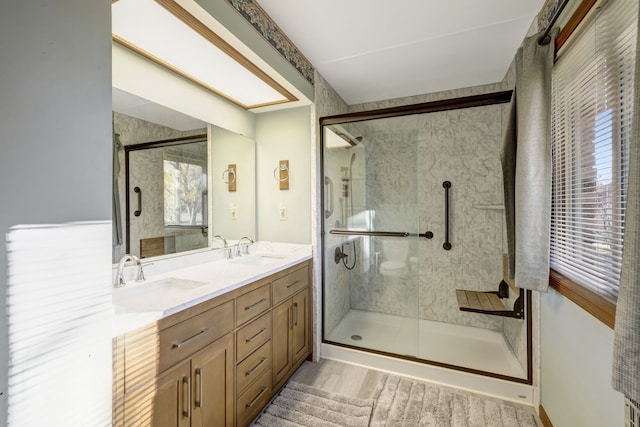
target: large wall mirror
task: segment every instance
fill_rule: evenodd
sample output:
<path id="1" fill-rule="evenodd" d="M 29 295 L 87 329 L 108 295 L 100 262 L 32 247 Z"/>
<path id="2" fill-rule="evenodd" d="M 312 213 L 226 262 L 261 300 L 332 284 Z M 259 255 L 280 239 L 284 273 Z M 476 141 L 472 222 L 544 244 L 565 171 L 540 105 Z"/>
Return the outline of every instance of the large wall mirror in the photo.
<path id="1" fill-rule="evenodd" d="M 117 262 L 126 252 L 142 258 L 179 253 L 210 247 L 220 247 L 221 239 L 213 239 L 217 234 L 228 240 L 237 240 L 244 236 L 255 238 L 255 144 L 253 140 L 201 121 L 118 90 L 113 90 L 114 165 L 113 262 Z"/>

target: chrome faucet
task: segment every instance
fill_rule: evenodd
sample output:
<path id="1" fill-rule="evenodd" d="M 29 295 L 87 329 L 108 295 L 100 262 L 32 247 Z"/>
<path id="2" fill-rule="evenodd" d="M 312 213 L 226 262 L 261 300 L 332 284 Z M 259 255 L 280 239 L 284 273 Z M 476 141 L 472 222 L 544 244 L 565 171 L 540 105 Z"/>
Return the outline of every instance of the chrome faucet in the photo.
<path id="1" fill-rule="evenodd" d="M 242 237 L 236 244 L 236 256 L 240 256 L 243 254 L 248 254 L 249 246 L 249 245 L 254 243 L 254 241 L 248 237 Z M 248 241 L 249 243 L 243 246 L 242 245 L 243 240 L 244 241 Z M 241 250 L 242 247 L 242 252 Z"/>
<path id="2" fill-rule="evenodd" d="M 212 242 L 214 242 L 217 240 L 222 240 L 224 246 L 222 247 L 227 248 L 228 246 L 227 240 L 222 236 L 220 235 L 216 235 L 214 236 L 213 237 Z"/>
<path id="3" fill-rule="evenodd" d="M 222 240 L 223 244 L 224 255 L 225 259 L 232 259 L 233 257 L 232 248 L 230 248 L 229 249 L 227 240 L 222 236 L 220 235 L 215 235 L 212 240 L 213 243 L 217 240 Z"/>
<path id="4" fill-rule="evenodd" d="M 119 262 L 117 271 L 116 282 L 113 287 L 123 287 L 126 283 L 123 276 L 123 273 L 125 265 L 128 261 L 133 261 L 137 267 L 137 273 L 136 282 L 144 281 L 145 279 L 142 264 L 140 260 L 137 256 L 129 254 L 125 254 Z"/>

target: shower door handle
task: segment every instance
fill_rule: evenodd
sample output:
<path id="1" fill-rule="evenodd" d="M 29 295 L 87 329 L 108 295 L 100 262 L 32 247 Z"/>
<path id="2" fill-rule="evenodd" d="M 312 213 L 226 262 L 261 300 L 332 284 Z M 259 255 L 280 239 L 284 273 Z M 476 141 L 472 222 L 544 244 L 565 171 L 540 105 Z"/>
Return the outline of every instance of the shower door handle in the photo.
<path id="1" fill-rule="evenodd" d="M 445 241 L 442 247 L 446 250 L 449 250 L 453 247 L 449 240 L 449 191 L 451 187 L 451 181 L 444 181 L 443 186 L 445 190 Z"/>
<path id="2" fill-rule="evenodd" d="M 328 193 L 328 209 L 324 212 L 325 218 L 329 218 L 332 215 L 333 211 L 334 186 L 332 181 L 329 177 L 325 176 L 324 181 L 325 186 L 329 187 L 328 188 L 327 195 Z"/>
<path id="3" fill-rule="evenodd" d="M 142 190 L 140 189 L 141 188 L 137 186 L 134 188 L 134 192 L 137 193 L 138 207 L 138 209 L 134 212 L 134 216 L 138 217 L 139 216 L 141 215 L 142 203 Z"/>

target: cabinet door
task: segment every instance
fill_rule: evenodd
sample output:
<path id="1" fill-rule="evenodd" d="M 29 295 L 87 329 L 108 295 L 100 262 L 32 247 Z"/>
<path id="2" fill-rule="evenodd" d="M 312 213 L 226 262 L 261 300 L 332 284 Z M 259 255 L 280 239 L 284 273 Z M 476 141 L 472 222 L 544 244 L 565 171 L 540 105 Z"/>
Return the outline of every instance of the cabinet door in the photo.
<path id="1" fill-rule="evenodd" d="M 234 334 L 229 334 L 205 348 L 192 357 L 191 362 L 192 386 L 192 416 L 191 427 L 226 426 L 234 426 L 234 344 Z"/>
<path id="2" fill-rule="evenodd" d="M 287 374 L 292 363 L 292 357 L 290 341 L 291 337 L 291 300 L 287 300 L 273 309 L 273 333 L 272 337 L 273 353 L 273 378 L 274 384 L 278 384 L 283 377 Z"/>
<path id="3" fill-rule="evenodd" d="M 134 392 L 126 395 L 124 403 L 125 426 L 183 427 L 189 427 L 191 423 L 190 412 L 190 389 L 191 385 L 190 370 L 190 363 L 186 361 L 168 370 L 153 380 L 149 384 Z"/>
<path id="4" fill-rule="evenodd" d="M 292 299 L 292 350 L 293 364 L 297 363 L 301 358 L 305 358 L 309 353 L 311 340 L 310 339 L 310 300 L 309 291 L 308 289 L 295 295 Z"/>

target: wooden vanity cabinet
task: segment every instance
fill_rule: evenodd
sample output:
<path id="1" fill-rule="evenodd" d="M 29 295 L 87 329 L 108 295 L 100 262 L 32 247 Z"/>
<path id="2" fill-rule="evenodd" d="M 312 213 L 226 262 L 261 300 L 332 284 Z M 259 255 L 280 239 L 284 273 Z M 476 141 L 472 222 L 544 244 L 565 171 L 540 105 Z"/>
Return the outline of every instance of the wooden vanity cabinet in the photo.
<path id="1" fill-rule="evenodd" d="M 208 426 L 247 426 L 263 408 L 311 352 L 311 317 L 310 260 L 175 314 L 146 327 L 114 338 L 113 426 L 203 427 Z"/>
<path id="2" fill-rule="evenodd" d="M 233 301 L 228 301 L 202 312 L 190 309 L 175 318 L 162 321 L 151 327 L 125 335 L 124 355 L 125 361 L 124 390 L 122 426 L 165 426 L 169 427 L 234 426 L 234 366 Z M 190 315 L 185 319 L 166 328 L 162 326 Z"/>
<path id="3" fill-rule="evenodd" d="M 273 381 L 275 390 L 280 388 L 311 352 L 311 310 L 310 275 L 309 268 L 305 267 L 289 274 L 273 282 L 274 305 L 273 314 Z"/>
<path id="4" fill-rule="evenodd" d="M 230 334 L 197 352 L 192 358 L 166 370 L 147 385 L 127 395 L 124 402 L 125 425 L 130 426 L 151 425 L 155 427 L 187 427 L 234 426 L 233 405 L 233 334 Z"/>

